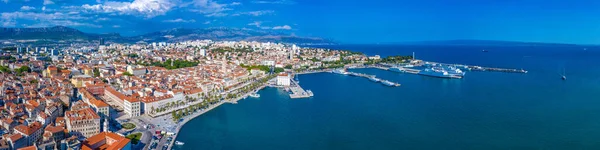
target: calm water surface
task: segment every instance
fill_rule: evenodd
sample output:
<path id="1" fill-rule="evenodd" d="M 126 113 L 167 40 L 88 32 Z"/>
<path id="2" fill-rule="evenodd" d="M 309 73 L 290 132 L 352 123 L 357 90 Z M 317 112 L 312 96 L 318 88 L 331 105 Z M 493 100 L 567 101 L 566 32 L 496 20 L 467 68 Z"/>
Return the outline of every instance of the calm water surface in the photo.
<path id="1" fill-rule="evenodd" d="M 238 105 L 227 104 L 213 110 L 189 122 L 182 129 L 177 139 L 186 143 L 176 149 L 384 149 L 600 149 L 600 83 L 600 48 L 588 47 L 584 51 L 582 47 L 496 47 L 422 46 L 342 45 L 334 48 L 362 51 L 370 55 L 410 55 L 416 51 L 417 58 L 432 61 L 499 67 L 522 68 L 529 70 L 528 74 L 495 73 L 491 72 L 468 72 L 464 79 L 443 79 L 371 69 L 360 69 L 351 71 L 374 74 L 381 78 L 402 83 L 401 87 L 387 87 L 363 78 L 324 73 L 299 76 L 301 86 L 313 90 L 315 97 L 308 99 L 290 99 L 281 89 L 269 88 L 259 91 L 261 97 L 242 100 Z M 569 80 L 563 82 L 558 74 L 565 70 Z M 483 54 L 482 49 L 490 51 Z"/>

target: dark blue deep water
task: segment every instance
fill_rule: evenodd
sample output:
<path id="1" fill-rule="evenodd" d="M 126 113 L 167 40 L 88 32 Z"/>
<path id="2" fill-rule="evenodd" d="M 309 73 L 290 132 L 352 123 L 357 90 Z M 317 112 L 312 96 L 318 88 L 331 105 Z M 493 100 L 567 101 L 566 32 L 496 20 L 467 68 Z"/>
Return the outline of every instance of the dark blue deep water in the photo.
<path id="1" fill-rule="evenodd" d="M 600 149 L 600 48 L 593 47 L 548 47 L 486 47 L 464 46 L 397 46 L 375 45 L 347 45 L 334 48 L 358 51 L 371 55 L 410 55 L 416 51 L 417 58 L 432 61 L 497 67 L 522 68 L 528 70 L 529 74 L 520 74 L 485 72 L 470 72 L 462 79 L 443 79 L 371 69 L 360 69 L 351 71 L 374 74 L 381 78 L 402 83 L 401 87 L 389 87 L 361 78 L 325 73 L 299 76 L 301 86 L 316 93 L 314 98 L 290 100 L 282 90 L 271 88 L 262 90 L 258 99 L 251 98 L 240 101 L 237 105 L 227 104 L 213 110 L 189 122 L 182 129 L 177 139 L 186 143 L 177 149 L 323 149 L 515 149 Z M 568 81 L 562 81 L 559 74 L 566 70 Z M 490 51 L 483 54 L 482 49 Z"/>

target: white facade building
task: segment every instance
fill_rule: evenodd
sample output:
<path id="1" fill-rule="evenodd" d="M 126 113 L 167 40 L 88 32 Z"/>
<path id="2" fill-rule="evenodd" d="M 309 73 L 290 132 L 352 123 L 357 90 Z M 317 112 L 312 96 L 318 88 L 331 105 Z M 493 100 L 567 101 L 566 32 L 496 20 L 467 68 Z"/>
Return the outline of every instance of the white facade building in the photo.
<path id="1" fill-rule="evenodd" d="M 282 86 L 290 86 L 291 84 L 291 80 L 290 75 L 286 73 L 283 73 L 278 75 L 276 81 L 277 79 L 277 85 Z"/>

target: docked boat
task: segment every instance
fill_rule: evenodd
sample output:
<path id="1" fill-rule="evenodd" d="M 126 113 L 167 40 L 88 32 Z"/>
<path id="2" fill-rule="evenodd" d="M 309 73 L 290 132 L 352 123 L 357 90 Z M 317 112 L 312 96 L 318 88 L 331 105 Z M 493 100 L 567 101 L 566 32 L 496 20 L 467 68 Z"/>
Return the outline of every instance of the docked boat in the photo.
<path id="1" fill-rule="evenodd" d="M 348 75 L 349 73 L 345 70 L 347 69 L 341 68 L 343 69 L 335 69 L 331 72 L 338 74 Z"/>
<path id="2" fill-rule="evenodd" d="M 384 85 L 391 86 L 397 86 L 395 85 L 397 84 L 387 80 L 383 80 L 382 82 Z"/>
<path id="3" fill-rule="evenodd" d="M 379 79 L 374 76 L 373 76 L 369 78 L 371 81 L 378 82 L 381 80 Z"/>
<path id="4" fill-rule="evenodd" d="M 314 96 L 313 92 L 310 90 L 306 90 L 306 93 L 310 96 Z"/>
<path id="5" fill-rule="evenodd" d="M 390 71 L 399 72 L 405 72 L 399 67 L 393 67 L 389 68 Z"/>
<path id="6" fill-rule="evenodd" d="M 444 70 L 439 68 L 435 68 L 436 67 L 432 68 L 428 68 L 421 71 L 418 73 L 421 75 L 436 77 L 445 78 L 461 78 L 464 76 L 453 74 L 451 74 Z"/>
<path id="7" fill-rule="evenodd" d="M 456 67 L 452 66 L 445 66 L 447 67 L 443 67 L 443 70 L 447 71 L 449 74 L 454 75 L 464 76 L 467 73 L 461 70 Z"/>
<path id="8" fill-rule="evenodd" d="M 261 95 L 257 93 L 253 93 L 248 96 L 255 98 L 259 98 L 260 96 Z"/>
<path id="9" fill-rule="evenodd" d="M 178 145 L 184 145 L 184 143 L 179 141 L 176 141 L 175 144 Z"/>

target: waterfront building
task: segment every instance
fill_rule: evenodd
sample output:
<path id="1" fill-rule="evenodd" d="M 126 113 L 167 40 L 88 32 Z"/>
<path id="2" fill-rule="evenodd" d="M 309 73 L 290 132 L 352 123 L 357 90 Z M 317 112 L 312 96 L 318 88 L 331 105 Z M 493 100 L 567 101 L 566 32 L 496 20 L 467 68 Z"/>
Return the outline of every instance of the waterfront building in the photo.
<path id="1" fill-rule="evenodd" d="M 115 133 L 109 132 L 103 132 L 98 134 L 97 134 L 88 138 L 84 141 L 82 143 L 81 149 L 84 150 L 94 150 L 98 149 L 113 150 L 131 150 L 131 141 L 123 136 Z"/>
<path id="2" fill-rule="evenodd" d="M 77 110 L 73 110 L 65 112 L 65 117 L 67 128 L 71 135 L 76 135 L 81 137 L 85 137 L 87 138 L 99 133 L 100 133 L 100 116 L 90 108 L 85 108 L 83 109 Z"/>
<path id="3" fill-rule="evenodd" d="M 291 79 L 289 74 L 285 73 L 282 73 L 278 75 L 276 79 L 277 81 L 277 85 L 282 86 L 290 86 Z"/>

